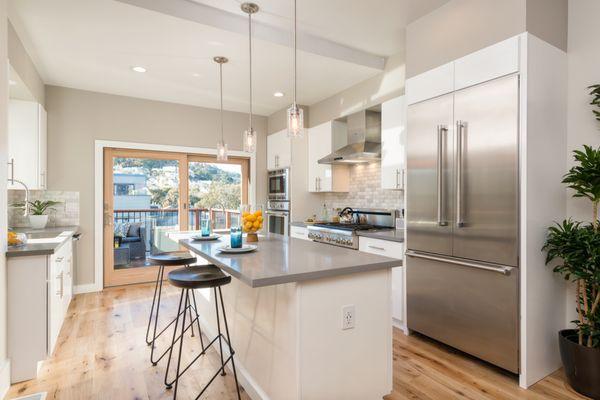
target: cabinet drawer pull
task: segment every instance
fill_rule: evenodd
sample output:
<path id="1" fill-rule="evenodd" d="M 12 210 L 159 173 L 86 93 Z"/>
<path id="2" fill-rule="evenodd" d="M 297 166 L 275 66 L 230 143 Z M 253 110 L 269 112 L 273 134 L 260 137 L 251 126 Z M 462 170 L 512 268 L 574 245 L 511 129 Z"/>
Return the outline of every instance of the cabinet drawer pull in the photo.
<path id="1" fill-rule="evenodd" d="M 368 245 L 369 248 L 376 250 L 382 251 L 386 251 L 385 248 L 380 247 L 376 246 Z"/>
<path id="2" fill-rule="evenodd" d="M 56 262 L 62 262 L 64 258 L 65 257 L 58 257 L 57 259 L 56 257 Z"/>

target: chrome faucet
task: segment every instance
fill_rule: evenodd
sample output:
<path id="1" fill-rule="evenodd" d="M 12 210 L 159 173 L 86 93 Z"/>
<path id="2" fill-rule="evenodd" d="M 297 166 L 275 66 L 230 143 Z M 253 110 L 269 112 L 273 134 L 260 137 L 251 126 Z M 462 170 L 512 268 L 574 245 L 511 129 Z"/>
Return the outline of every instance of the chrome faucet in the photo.
<path id="1" fill-rule="evenodd" d="M 8 179 L 8 182 L 13 185 L 17 183 L 21 184 L 24 187 L 25 191 L 24 212 L 23 216 L 27 217 L 29 214 L 29 190 L 26 184 L 23 182 L 14 178 L 14 159 L 10 159 L 12 160 L 7 164 L 11 166 L 11 175 Z"/>

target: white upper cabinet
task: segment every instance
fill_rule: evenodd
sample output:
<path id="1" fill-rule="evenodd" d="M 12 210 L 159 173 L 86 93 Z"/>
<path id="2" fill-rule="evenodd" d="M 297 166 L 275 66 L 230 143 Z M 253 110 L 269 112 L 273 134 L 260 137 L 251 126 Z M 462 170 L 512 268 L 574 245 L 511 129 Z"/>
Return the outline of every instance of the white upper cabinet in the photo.
<path id="1" fill-rule="evenodd" d="M 47 189 L 47 143 L 46 110 L 36 102 L 11 99 L 9 103 L 9 114 L 8 125 L 9 129 L 8 146 L 9 176 L 26 184 L 29 189 Z M 9 189 L 24 189 L 20 184 L 9 185 Z"/>
<path id="2" fill-rule="evenodd" d="M 446 94 L 454 91 L 454 63 L 451 62 L 418 75 L 411 78 L 406 81 L 406 100 L 408 105 Z"/>
<path id="3" fill-rule="evenodd" d="M 407 105 L 413 104 L 494 79 L 520 71 L 520 36 L 516 36 L 475 52 L 406 80 L 406 99 Z"/>
<path id="4" fill-rule="evenodd" d="M 318 160 L 328 155 L 334 151 L 347 144 L 347 129 L 345 123 L 338 121 L 330 121 L 308 129 L 308 186 L 310 192 L 347 192 L 349 187 L 349 170 L 347 166 L 343 165 L 335 165 L 319 164 Z"/>
<path id="5" fill-rule="evenodd" d="M 406 129 L 406 110 L 405 97 L 401 96 L 383 103 L 381 107 L 382 143 L 381 176 L 381 188 L 388 189 L 404 190 L 405 170 L 405 151 Z"/>
<path id="6" fill-rule="evenodd" d="M 278 132 L 267 137 L 267 169 L 271 170 L 290 167 L 291 163 L 291 141 L 287 134 L 287 129 Z"/>
<path id="7" fill-rule="evenodd" d="M 459 90 L 471 86 L 519 71 L 519 37 L 511 38 L 468 55 L 455 61 L 454 63 L 455 75 L 455 90 Z"/>

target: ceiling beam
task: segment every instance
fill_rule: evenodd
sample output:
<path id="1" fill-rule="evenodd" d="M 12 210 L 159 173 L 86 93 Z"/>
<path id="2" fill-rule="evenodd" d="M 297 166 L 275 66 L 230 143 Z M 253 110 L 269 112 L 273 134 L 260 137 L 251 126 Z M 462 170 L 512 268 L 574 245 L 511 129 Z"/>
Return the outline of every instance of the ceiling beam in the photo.
<path id="1" fill-rule="evenodd" d="M 228 12 L 214 7 L 188 0 L 116 0 L 121 2 L 167 15 L 191 21 L 236 33 L 247 35 L 248 23 L 246 17 Z M 384 70 L 386 58 L 368 53 L 360 50 L 310 34 L 298 31 L 298 50 L 379 70 Z M 291 33 L 292 32 L 255 21 L 253 25 L 255 38 L 287 47 L 291 46 Z"/>

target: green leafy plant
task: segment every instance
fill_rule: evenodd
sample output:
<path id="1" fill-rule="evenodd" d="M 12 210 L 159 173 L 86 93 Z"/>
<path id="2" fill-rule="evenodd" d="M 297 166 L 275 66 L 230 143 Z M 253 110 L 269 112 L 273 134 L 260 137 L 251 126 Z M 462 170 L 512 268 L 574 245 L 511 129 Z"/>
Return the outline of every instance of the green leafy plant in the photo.
<path id="1" fill-rule="evenodd" d="M 48 200 L 41 201 L 41 200 L 28 201 L 29 209 L 32 215 L 44 215 L 46 211 L 53 210 L 55 205 L 62 204 L 58 201 Z M 11 206 L 24 209 L 27 203 L 24 202 L 17 202 Z"/>
<path id="2" fill-rule="evenodd" d="M 565 175 L 562 182 L 574 191 L 573 197 L 585 198 L 589 199 L 592 205 L 592 223 L 577 222 L 569 219 L 548 228 L 547 239 L 542 249 L 547 252 L 546 264 L 554 263 L 554 271 L 575 284 L 576 291 L 577 319 L 572 321 L 577 327 L 578 343 L 585 346 L 599 348 L 600 344 L 600 233 L 598 217 L 598 211 L 600 200 L 600 149 L 585 145 L 582 150 L 573 151 L 575 164 Z M 593 98 L 591 105 L 600 109 L 600 85 L 594 85 L 590 87 Z M 596 119 L 600 121 L 600 111 L 593 109 Z"/>
<path id="3" fill-rule="evenodd" d="M 592 100 L 590 104 L 597 109 L 593 109 L 592 111 L 594 114 L 597 121 L 600 121 L 600 84 L 596 84 L 588 87 L 591 91 L 590 92 L 591 97 L 592 95 Z"/>

